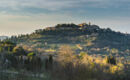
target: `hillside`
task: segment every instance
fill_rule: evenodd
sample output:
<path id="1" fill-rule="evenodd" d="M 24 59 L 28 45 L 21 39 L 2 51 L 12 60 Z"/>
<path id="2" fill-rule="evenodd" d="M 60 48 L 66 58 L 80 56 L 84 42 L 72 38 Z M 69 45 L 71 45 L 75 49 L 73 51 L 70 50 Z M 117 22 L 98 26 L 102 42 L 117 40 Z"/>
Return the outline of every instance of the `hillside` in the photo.
<path id="1" fill-rule="evenodd" d="M 128 56 L 130 55 L 129 53 L 130 51 L 130 36 L 129 34 L 119 33 L 121 32 L 116 32 L 108 28 L 106 29 L 100 28 L 99 26 L 95 25 L 88 24 L 84 23 L 78 25 L 74 24 L 59 24 L 53 27 L 48 27 L 44 29 L 40 29 L 30 34 L 25 35 L 13 36 L 10 39 L 11 41 L 16 42 L 19 44 L 30 46 L 33 48 L 40 48 L 45 50 L 46 49 L 51 49 L 56 50 L 58 49 L 60 45 L 66 44 L 69 45 L 78 52 L 83 51 L 87 52 L 90 54 L 96 53 L 97 54 L 108 54 L 111 52 L 119 53 L 119 55 Z"/>
<path id="2" fill-rule="evenodd" d="M 0 67 L 1 75 L 3 79 L 2 80 L 18 79 L 25 80 L 42 80 L 40 79 L 47 80 L 100 80 L 130 80 L 130 48 L 129 44 L 130 36 L 129 34 L 125 34 L 118 32 L 112 31 L 111 29 L 107 28 L 108 29 L 103 29 L 96 25 L 93 25 L 84 23 L 79 25 L 71 24 L 59 24 L 54 27 L 48 27 L 44 29 L 40 29 L 30 34 L 25 35 L 13 36 L 11 38 L 1 41 L 0 42 Z M 2 75 L 5 74 L 4 76 Z"/>

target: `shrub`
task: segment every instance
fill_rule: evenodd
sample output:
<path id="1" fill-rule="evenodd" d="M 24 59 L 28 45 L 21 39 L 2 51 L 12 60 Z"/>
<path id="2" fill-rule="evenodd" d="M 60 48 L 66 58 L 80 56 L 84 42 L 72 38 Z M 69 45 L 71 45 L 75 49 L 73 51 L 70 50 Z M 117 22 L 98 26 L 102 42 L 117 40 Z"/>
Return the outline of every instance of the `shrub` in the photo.
<path id="1" fill-rule="evenodd" d="M 113 56 L 108 56 L 107 59 L 107 63 L 114 65 L 116 65 L 116 58 Z"/>

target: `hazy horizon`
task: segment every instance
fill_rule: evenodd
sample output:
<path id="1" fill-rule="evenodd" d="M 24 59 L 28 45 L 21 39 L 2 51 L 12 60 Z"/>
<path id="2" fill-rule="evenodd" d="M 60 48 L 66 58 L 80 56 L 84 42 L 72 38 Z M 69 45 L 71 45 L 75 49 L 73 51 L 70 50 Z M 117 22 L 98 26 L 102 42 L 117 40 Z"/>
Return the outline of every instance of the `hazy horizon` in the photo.
<path id="1" fill-rule="evenodd" d="M 99 25 L 102 28 L 110 27 L 111 29 L 117 31 L 130 33 L 130 1 L 128 0 L 0 0 L 0 35 L 4 35 L 8 36 L 22 34 L 30 33 L 37 29 L 42 29 L 49 26 L 53 26 L 60 23 L 73 23 L 77 24 L 85 22 L 87 23 L 90 22 L 93 24 Z"/>

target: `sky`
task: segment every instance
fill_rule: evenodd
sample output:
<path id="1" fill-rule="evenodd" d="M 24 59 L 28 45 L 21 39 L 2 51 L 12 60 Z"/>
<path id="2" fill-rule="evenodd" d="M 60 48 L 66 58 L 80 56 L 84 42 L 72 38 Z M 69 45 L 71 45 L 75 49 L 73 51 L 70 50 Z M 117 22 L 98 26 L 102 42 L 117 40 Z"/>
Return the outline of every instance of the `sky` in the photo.
<path id="1" fill-rule="evenodd" d="M 127 33 L 125 32 L 130 33 L 130 0 L 0 0 L 0 35 L 4 35 L 8 36 L 22 34 L 30 33 L 37 29 L 42 29 L 49 26 L 53 26 L 60 23 L 73 23 L 77 24 L 86 22 L 86 23 L 90 22 L 93 24 L 99 25 L 102 28 L 108 28 L 108 27 L 116 31 Z"/>

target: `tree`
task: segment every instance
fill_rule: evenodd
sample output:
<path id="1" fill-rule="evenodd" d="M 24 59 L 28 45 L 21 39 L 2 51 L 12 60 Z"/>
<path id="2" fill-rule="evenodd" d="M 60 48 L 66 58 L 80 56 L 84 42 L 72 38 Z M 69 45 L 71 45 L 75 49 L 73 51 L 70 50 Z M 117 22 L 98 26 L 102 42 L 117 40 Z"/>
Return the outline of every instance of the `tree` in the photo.
<path id="1" fill-rule="evenodd" d="M 74 52 L 70 47 L 71 46 L 65 45 L 64 45 L 60 47 L 58 52 L 58 56 L 59 58 L 58 59 L 63 62 L 72 62 L 74 55 L 73 56 Z"/>
<path id="2" fill-rule="evenodd" d="M 107 59 L 107 63 L 114 65 L 116 65 L 116 58 L 113 56 L 108 56 Z"/>
<path id="3" fill-rule="evenodd" d="M 119 50 L 118 52 L 118 49 L 112 48 L 110 51 L 111 55 L 115 55 L 118 54 Z"/>
<path id="4" fill-rule="evenodd" d="M 4 40 L 6 41 L 2 41 L 1 40 L 0 45 L 2 51 L 6 51 L 11 52 L 16 45 L 16 44 L 8 40 Z"/>
<path id="5" fill-rule="evenodd" d="M 52 55 L 48 55 L 50 56 L 46 59 L 45 60 L 45 68 L 46 70 L 54 68 L 53 67 L 53 56 Z"/>
<path id="6" fill-rule="evenodd" d="M 27 55 L 26 51 L 20 46 L 16 46 L 13 50 L 13 53 L 16 55 Z"/>

